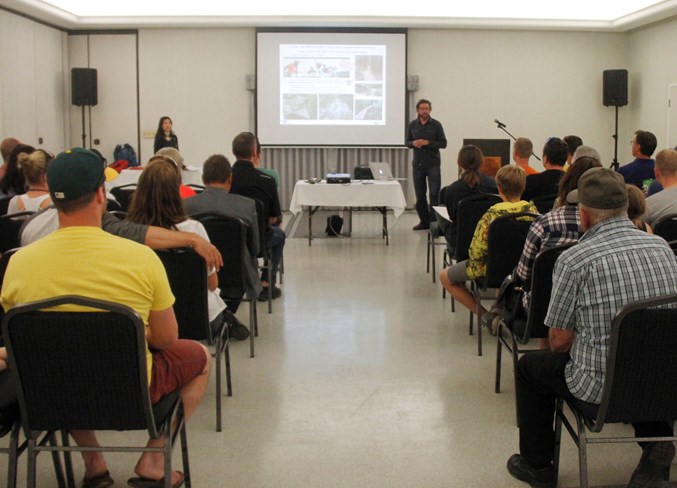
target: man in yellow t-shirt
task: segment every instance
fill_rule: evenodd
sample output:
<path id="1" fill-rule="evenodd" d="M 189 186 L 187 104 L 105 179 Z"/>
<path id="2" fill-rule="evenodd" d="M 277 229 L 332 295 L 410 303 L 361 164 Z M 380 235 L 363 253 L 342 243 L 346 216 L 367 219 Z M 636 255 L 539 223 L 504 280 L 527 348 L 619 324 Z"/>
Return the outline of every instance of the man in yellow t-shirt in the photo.
<path id="1" fill-rule="evenodd" d="M 151 249 L 135 242 L 106 233 L 101 228 L 101 220 L 107 204 L 104 184 L 108 170 L 93 152 L 78 147 L 58 155 L 47 168 L 47 180 L 51 196 L 58 212 L 60 226 L 58 230 L 17 252 L 11 259 L 4 279 L 0 301 L 5 311 L 22 303 L 64 295 L 80 295 L 92 298 L 119 302 L 132 308 L 140 315 L 146 327 L 149 386 L 152 403 L 178 389 L 184 403 L 186 419 L 192 414 L 203 398 L 207 385 L 210 366 L 210 355 L 206 348 L 197 342 L 178 339 L 178 327 L 172 306 L 174 301 L 163 264 Z M 100 488 L 113 485 L 101 452 L 83 452 L 85 467 L 83 486 Z M 163 479 L 163 455 L 159 453 L 143 453 L 135 468 L 138 477 L 128 481 L 133 486 L 145 486 L 149 481 Z M 80 446 L 99 446 L 94 431 L 74 431 L 70 433 Z M 183 474 L 176 470 L 172 475 L 172 486 L 182 486 Z M 164 442 L 160 439 L 149 439 L 148 445 L 158 447 Z M 85 309 L 71 306 L 76 311 Z"/>

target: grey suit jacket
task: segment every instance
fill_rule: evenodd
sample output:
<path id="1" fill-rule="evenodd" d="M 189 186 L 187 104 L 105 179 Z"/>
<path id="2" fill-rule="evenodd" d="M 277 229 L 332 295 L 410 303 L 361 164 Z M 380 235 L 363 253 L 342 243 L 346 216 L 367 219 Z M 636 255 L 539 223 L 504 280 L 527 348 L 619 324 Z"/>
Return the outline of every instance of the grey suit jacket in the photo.
<path id="1" fill-rule="evenodd" d="M 247 228 L 247 246 L 246 250 L 247 266 L 247 277 L 248 289 L 247 294 L 249 298 L 256 298 L 263 288 L 258 273 L 257 256 L 259 252 L 259 241 L 258 224 L 255 203 L 252 199 L 230 193 L 222 189 L 208 186 L 204 191 L 192 197 L 183 200 L 185 211 L 190 216 L 206 213 L 212 213 L 229 217 L 239 218 L 244 222 Z"/>

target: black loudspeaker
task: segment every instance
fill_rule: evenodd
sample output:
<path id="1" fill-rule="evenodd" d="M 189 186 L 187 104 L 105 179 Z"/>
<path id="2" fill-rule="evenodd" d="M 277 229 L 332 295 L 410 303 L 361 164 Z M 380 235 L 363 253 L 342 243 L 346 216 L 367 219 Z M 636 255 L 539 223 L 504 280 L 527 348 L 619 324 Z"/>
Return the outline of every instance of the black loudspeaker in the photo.
<path id="1" fill-rule="evenodd" d="M 616 69 L 614 70 L 607 70 L 603 71 L 603 106 L 624 106 L 628 104 L 628 71 L 624 69 Z"/>
<path id="2" fill-rule="evenodd" d="M 78 106 L 93 106 L 97 105 L 97 70 L 90 68 L 72 68 L 71 73 L 72 97 L 72 104 Z"/>

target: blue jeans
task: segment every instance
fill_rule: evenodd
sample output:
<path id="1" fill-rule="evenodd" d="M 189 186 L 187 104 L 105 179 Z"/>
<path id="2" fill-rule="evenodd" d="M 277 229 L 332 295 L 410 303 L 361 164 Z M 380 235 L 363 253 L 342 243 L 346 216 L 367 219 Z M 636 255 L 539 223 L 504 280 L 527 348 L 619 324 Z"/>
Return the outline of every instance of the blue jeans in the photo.
<path id="1" fill-rule="evenodd" d="M 421 223 L 426 226 L 429 226 L 433 213 L 432 206 L 437 205 L 438 203 L 439 192 L 441 187 L 441 170 L 439 165 L 428 169 L 413 167 L 413 180 L 416 199 L 415 207 Z M 430 205 L 428 203 L 427 194 L 429 194 Z"/>
<path id="2" fill-rule="evenodd" d="M 270 280 L 269 278 L 269 274 L 267 269 L 262 271 L 261 280 L 269 283 L 269 285 L 274 286 L 276 277 L 282 257 L 286 236 L 283 230 L 278 226 L 270 226 L 269 228 L 270 232 L 267 241 L 267 245 L 271 250 L 271 258 L 272 262 L 270 263 L 272 267 L 271 273 L 272 273 Z"/>

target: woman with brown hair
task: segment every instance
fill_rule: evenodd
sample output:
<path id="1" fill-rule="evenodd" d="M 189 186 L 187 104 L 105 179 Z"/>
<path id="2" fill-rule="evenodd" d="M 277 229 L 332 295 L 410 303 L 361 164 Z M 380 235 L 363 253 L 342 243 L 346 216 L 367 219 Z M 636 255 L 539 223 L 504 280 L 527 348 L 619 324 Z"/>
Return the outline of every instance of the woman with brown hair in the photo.
<path id="1" fill-rule="evenodd" d="M 153 156 L 149 161 L 140 176 L 128 210 L 127 220 L 135 223 L 154 226 L 181 231 L 196 233 L 205 239 L 209 240 L 206 230 L 200 222 L 188 218 L 185 212 L 179 190 L 181 183 L 181 175 L 177 165 L 171 158 L 160 156 Z M 218 277 L 215 269 L 211 267 L 208 271 L 208 294 L 209 318 L 214 328 L 219 327 L 223 323 L 224 317 L 223 313 L 226 306 L 220 295 L 218 287 Z M 228 325 L 232 337 L 239 340 L 245 339 L 250 334 L 244 325 L 235 322 Z"/>
<path id="2" fill-rule="evenodd" d="M 483 174 L 479 171 L 484 159 L 483 154 L 478 146 L 470 145 L 465 145 L 459 150 L 457 162 L 461 172 L 458 180 L 447 187 L 444 204 L 446 205 L 451 222 L 447 227 L 445 231 L 445 237 L 449 247 L 454 248 L 456 240 L 456 226 L 458 203 L 464 198 L 479 193 L 484 193 L 497 194 L 498 192 L 496 181 L 492 178 Z"/>

